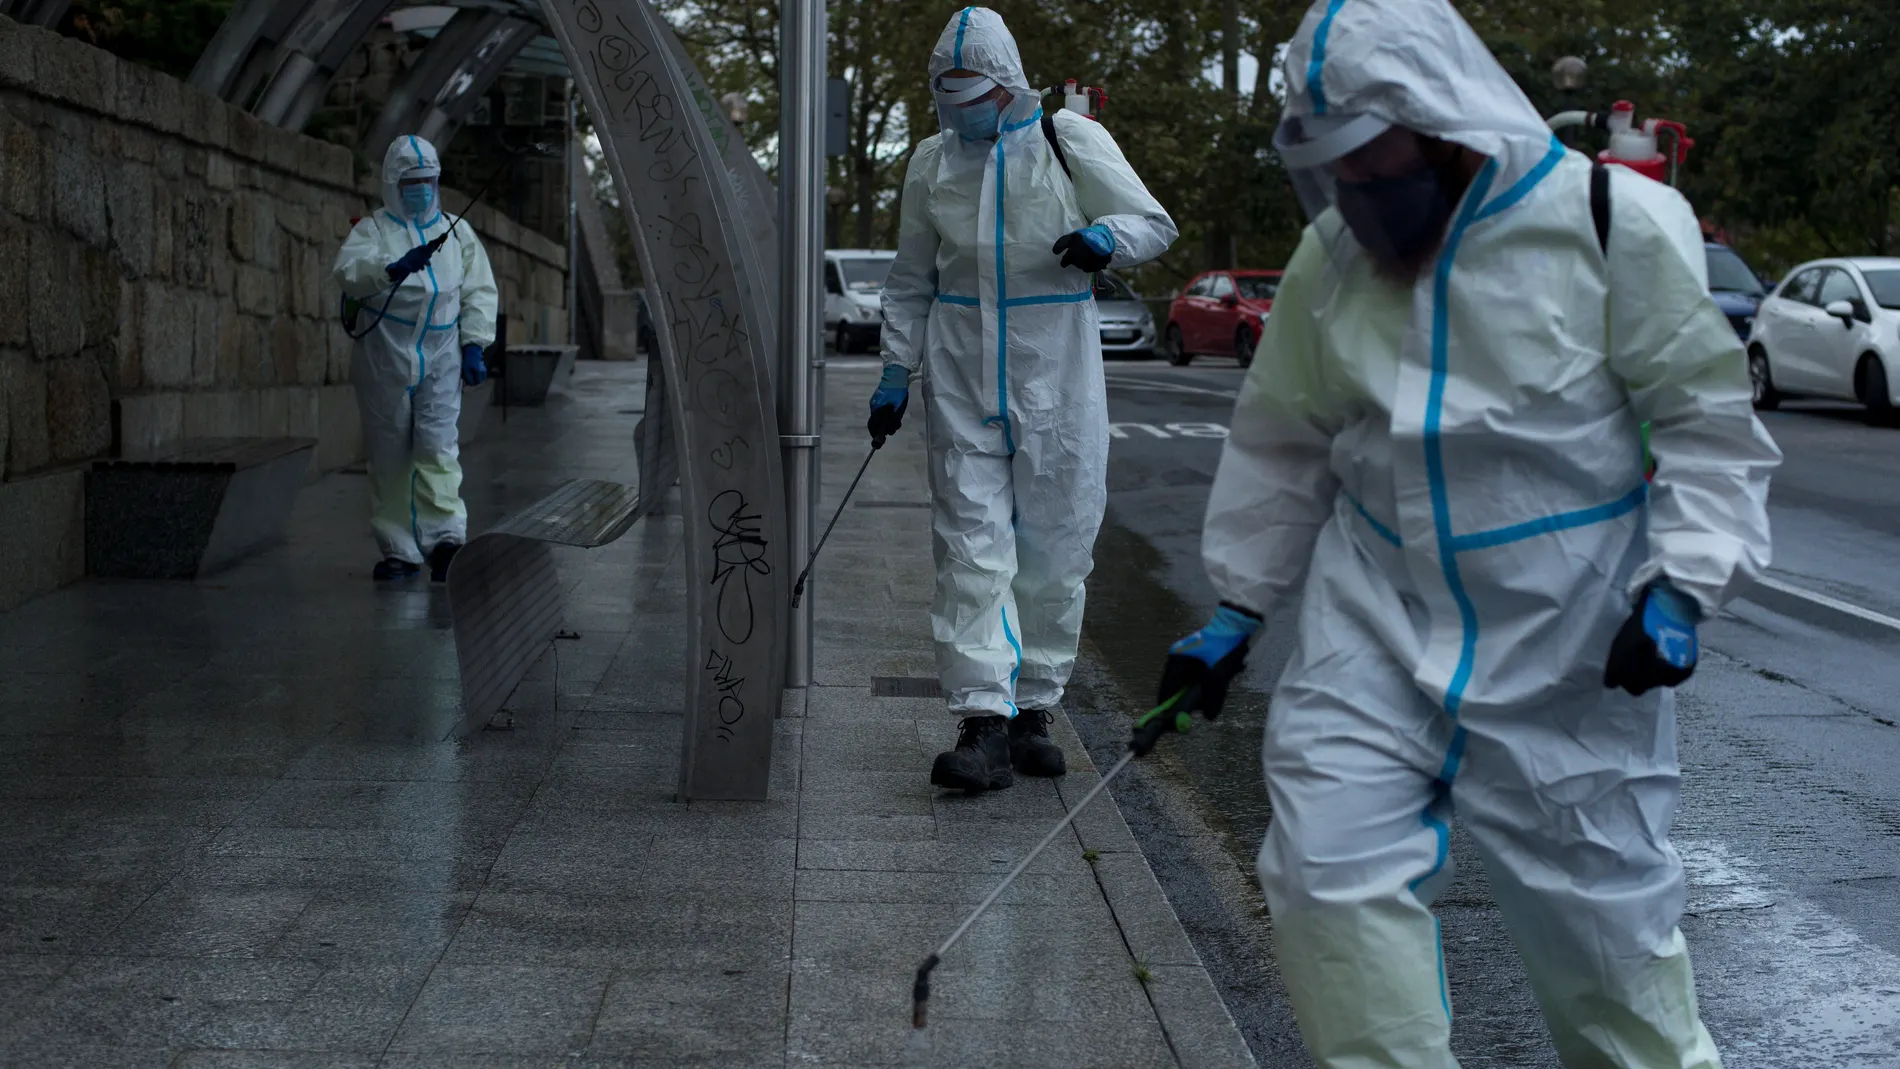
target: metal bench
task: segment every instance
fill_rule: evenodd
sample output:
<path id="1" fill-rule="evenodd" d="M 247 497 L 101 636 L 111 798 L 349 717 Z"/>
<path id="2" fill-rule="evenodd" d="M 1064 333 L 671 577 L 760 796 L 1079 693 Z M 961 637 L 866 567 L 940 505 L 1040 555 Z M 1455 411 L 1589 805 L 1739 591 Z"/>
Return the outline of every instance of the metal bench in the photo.
<path id="1" fill-rule="evenodd" d="M 295 501 L 309 473 L 316 440 L 308 438 L 191 439 L 151 458 L 96 461 L 86 480 L 86 549 L 89 574 L 102 577 L 189 579 L 217 571 L 281 540 Z"/>
<path id="2" fill-rule="evenodd" d="M 647 510 L 635 488 L 598 480 L 575 480 L 470 540 L 455 557 L 447 579 L 467 727 L 478 727 L 498 711 L 559 630 L 564 610 L 562 591 L 550 544 L 594 549 L 619 539 Z"/>

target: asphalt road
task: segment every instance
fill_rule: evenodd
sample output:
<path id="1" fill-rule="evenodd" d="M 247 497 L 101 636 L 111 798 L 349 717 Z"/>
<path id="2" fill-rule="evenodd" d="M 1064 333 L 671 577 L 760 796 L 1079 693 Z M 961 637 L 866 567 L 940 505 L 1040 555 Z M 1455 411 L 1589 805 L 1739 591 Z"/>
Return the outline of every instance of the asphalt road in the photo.
<path id="1" fill-rule="evenodd" d="M 1770 580 L 1702 629 L 1705 659 L 1678 702 L 1685 789 L 1675 833 L 1691 879 L 1684 929 L 1697 965 L 1703 1014 L 1732 1069 L 1826 1066 L 1900 1067 L 1900 429 L 1869 428 L 1852 408 L 1794 405 L 1765 419 L 1787 457 L 1774 482 L 1775 565 Z M 1085 655 L 1068 709 L 1101 761 L 1125 739 L 1125 715 L 1150 700 L 1165 644 L 1204 622 L 1216 599 L 1199 565 L 1199 529 L 1240 373 L 1230 360 L 1201 360 L 1186 370 L 1150 362 L 1110 364 L 1110 507 L 1091 584 Z M 1263 1066 L 1305 1065 L 1277 979 L 1251 862 L 1269 815 L 1259 771 L 1258 742 L 1268 694 L 1287 657 L 1291 620 L 1271 621 L 1229 715 L 1169 747 L 1117 790 L 1117 796 Z M 1557 1063 L 1468 841 L 1453 842 L 1459 877 L 1439 903 L 1456 1020 L 1455 1045 L 1465 1066 L 1553 1066 Z"/>

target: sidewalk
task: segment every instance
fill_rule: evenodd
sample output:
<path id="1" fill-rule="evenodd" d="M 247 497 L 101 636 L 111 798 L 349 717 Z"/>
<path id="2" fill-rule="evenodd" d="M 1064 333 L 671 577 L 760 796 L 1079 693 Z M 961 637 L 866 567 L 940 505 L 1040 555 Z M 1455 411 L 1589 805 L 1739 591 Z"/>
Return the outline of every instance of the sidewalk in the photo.
<path id="1" fill-rule="evenodd" d="M 929 787 L 928 763 L 956 734 L 939 698 L 874 697 L 873 682 L 933 678 L 926 613 L 932 572 L 920 427 L 912 424 L 881 452 L 833 536 L 815 580 L 817 687 L 779 723 L 770 801 L 676 804 L 684 597 L 678 517 L 651 518 L 603 551 L 560 551 L 574 641 L 559 642 L 511 700 L 515 729 L 457 737 L 459 690 L 443 589 L 372 587 L 361 476 L 334 475 L 304 490 L 288 545 L 200 584 L 84 582 L 0 617 L 0 929 L 0 1065 L 111 1067 L 798 1066 L 904 1064 L 911 976 L 916 965 L 1096 778 L 1066 718 L 1054 725 L 1074 772 L 972 800 Z M 949 1066 L 1245 1066 L 1253 1062 L 1113 803 L 1101 798 L 936 970 L 930 1064 Z M 544 410 L 513 410 L 464 455 L 476 528 L 578 476 L 633 481 L 632 426 L 642 398 L 637 367 L 586 364 Z M 825 516 L 861 462 L 862 406 L 877 369 L 838 363 L 830 371 Z"/>

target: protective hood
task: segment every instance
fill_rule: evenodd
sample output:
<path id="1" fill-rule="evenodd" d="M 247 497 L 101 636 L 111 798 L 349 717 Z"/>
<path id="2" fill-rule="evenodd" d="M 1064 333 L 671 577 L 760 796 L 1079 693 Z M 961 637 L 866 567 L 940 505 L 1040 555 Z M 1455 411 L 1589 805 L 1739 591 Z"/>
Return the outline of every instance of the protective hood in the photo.
<path id="1" fill-rule="evenodd" d="M 434 146 L 425 140 L 413 135 L 400 135 L 392 141 L 385 154 L 382 177 L 382 194 L 386 209 L 398 219 L 409 220 L 409 216 L 403 204 L 399 184 L 402 179 L 422 177 L 439 179 L 442 173 L 438 154 Z M 439 187 L 437 204 L 430 211 L 431 219 L 415 220 L 425 226 L 431 225 L 440 214 Z"/>
<path id="2" fill-rule="evenodd" d="M 1303 119 L 1371 116 L 1425 135 L 1455 142 L 1502 162 L 1509 158 L 1512 143 L 1532 142 L 1531 151 L 1541 155 L 1552 142 L 1548 125 L 1472 29 L 1447 0 L 1316 0 L 1289 46 L 1283 71 L 1288 92 L 1285 116 Z"/>
<path id="3" fill-rule="evenodd" d="M 1000 15 L 987 8 L 967 7 L 952 16 L 932 53 L 929 68 L 930 81 L 934 90 L 938 78 L 953 69 L 968 70 L 996 80 L 1014 100 L 1003 114 L 1002 125 L 1015 125 L 1033 116 L 1040 103 L 1040 94 L 1029 86 L 1016 41 Z M 938 102 L 940 125 L 944 131 L 956 129 Z"/>

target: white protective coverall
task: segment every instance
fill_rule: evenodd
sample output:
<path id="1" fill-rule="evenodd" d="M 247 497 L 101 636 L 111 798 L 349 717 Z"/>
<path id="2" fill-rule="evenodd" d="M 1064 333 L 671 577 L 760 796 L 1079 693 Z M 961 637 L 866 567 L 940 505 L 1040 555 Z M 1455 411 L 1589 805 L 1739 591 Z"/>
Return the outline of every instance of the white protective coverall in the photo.
<path id="1" fill-rule="evenodd" d="M 1714 1068 L 1720 1059 L 1700 1019 L 1679 920 L 1685 875 L 1668 833 L 1679 790 L 1672 695 L 1659 689 L 1637 699 L 1602 685 L 1607 653 L 1640 588 L 1664 575 L 1711 615 L 1768 563 L 1767 490 L 1780 454 L 1754 416 L 1741 344 L 1651 210 L 1615 210 L 1639 176 L 1612 167 L 1612 227 L 1606 264 L 1591 221 L 1589 161 L 1558 146 L 1530 104 L 1446 0 L 1322 0 L 1309 13 L 1285 60 L 1290 115 L 1364 114 L 1464 145 L 1489 158 L 1461 200 L 1435 263 L 1409 286 L 1380 277 L 1333 209 L 1309 227 L 1287 270 L 1239 400 L 1205 520 L 1204 557 L 1219 597 L 1265 616 L 1303 592 L 1296 647 L 1272 699 L 1262 754 L 1274 817 L 1258 859 L 1283 969 L 1305 1040 L 1320 1067 L 1450 1067 L 1450 1005 L 1431 902 L 1449 881 L 1449 823 L 1454 807 L 1470 830 L 1565 1065 Z M 1640 421 L 1649 420 L 1659 473 L 1645 490 Z"/>
<path id="2" fill-rule="evenodd" d="M 381 321 L 357 344 L 352 369 L 370 478 L 371 526 L 383 556 L 419 565 L 436 545 L 466 541 L 466 509 L 460 497 L 458 434 L 463 344 L 490 345 L 496 336 L 498 292 L 486 250 L 469 224 L 460 222 L 424 270 L 412 274 L 399 286 Z M 426 141 L 407 134 L 394 140 L 386 152 L 381 183 L 385 209 L 360 219 L 343 245 L 332 269 L 345 295 L 363 302 L 358 329 L 372 321 L 390 289 L 386 268 L 412 249 L 440 235 L 449 223 L 437 196 L 425 219 L 410 219 L 398 191 L 402 178 L 441 176 L 438 152 Z"/>
<path id="3" fill-rule="evenodd" d="M 1090 275 L 1061 265 L 1051 248 L 1058 237 L 1097 223 L 1113 234 L 1112 267 L 1140 264 L 1164 252 L 1178 232 L 1101 124 L 1066 110 L 1052 114 L 1074 180 L 1064 174 L 1041 128 L 1040 95 L 1028 86 L 1015 41 L 996 12 L 967 7 L 952 18 L 929 60 L 931 80 L 957 67 L 995 78 L 1013 97 L 996 140 L 970 141 L 946 129 L 918 144 L 903 189 L 898 250 L 883 291 L 883 360 L 919 374 L 926 413 L 937 585 L 931 616 L 941 683 L 956 713 L 1014 715 L 1017 706 L 1046 709 L 1058 703 L 1073 666 L 1084 612 L 1084 586 L 1106 501 L 1108 423 L 1098 321 Z"/>

